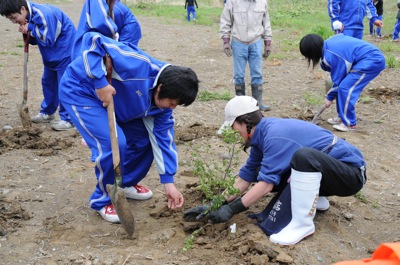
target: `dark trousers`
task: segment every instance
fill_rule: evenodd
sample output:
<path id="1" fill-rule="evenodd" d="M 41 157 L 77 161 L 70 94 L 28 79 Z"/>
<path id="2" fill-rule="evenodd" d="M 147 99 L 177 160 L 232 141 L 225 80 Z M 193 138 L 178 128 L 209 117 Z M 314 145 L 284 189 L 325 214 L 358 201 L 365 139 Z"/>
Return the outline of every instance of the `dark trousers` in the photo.
<path id="1" fill-rule="evenodd" d="M 319 150 L 305 147 L 298 150 L 293 154 L 291 162 L 291 168 L 300 172 L 322 172 L 322 177 L 319 194 L 321 196 L 351 196 L 358 192 L 363 186 L 366 181 L 365 171 L 357 167 L 340 161 Z"/>

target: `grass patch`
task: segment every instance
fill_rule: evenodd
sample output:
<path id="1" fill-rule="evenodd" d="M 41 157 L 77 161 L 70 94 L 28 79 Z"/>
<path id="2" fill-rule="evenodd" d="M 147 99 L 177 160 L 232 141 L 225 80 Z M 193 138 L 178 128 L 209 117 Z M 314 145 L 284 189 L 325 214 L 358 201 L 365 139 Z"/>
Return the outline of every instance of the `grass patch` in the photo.
<path id="1" fill-rule="evenodd" d="M 306 101 L 308 104 L 313 106 L 320 105 L 324 102 L 325 98 L 323 96 L 315 94 L 310 92 L 306 92 L 304 96 Z"/>
<path id="2" fill-rule="evenodd" d="M 198 96 L 198 100 L 203 101 L 221 100 L 225 100 L 228 101 L 232 98 L 229 92 L 224 92 L 220 93 L 218 92 L 200 91 Z"/>

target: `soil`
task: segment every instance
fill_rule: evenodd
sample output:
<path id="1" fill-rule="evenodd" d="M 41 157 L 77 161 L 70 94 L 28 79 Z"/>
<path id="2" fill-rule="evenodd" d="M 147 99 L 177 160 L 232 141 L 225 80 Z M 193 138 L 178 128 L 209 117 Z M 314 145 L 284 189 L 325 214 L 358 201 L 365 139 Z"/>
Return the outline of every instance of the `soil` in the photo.
<path id="1" fill-rule="evenodd" d="M 178 107 L 175 111 L 177 144 L 180 160 L 180 168 L 176 178 L 176 185 L 185 194 L 185 205 L 179 210 L 167 210 L 165 196 L 154 166 L 141 184 L 153 189 L 154 197 L 146 201 L 129 201 L 136 220 L 135 239 L 128 239 L 121 225 L 106 222 L 94 211 L 88 207 L 88 200 L 96 182 L 88 148 L 81 144 L 81 138 L 76 130 L 60 132 L 53 132 L 49 124 L 34 124 L 31 128 L 23 129 L 16 105 L 22 101 L 23 65 L 22 37 L 14 24 L 2 17 L 0 27 L 4 39 L 0 44 L 1 53 L 0 122 L 0 188 L 0 264 L 199 264 L 329 264 L 339 261 L 369 257 L 380 243 L 400 241 L 400 198 L 398 166 L 400 158 L 399 113 L 400 82 L 398 69 L 387 69 L 364 90 L 357 107 L 359 129 L 352 133 L 336 133 L 362 150 L 367 162 L 368 181 L 362 192 L 362 196 L 330 197 L 331 206 L 328 211 L 315 215 L 316 234 L 293 246 L 283 247 L 271 243 L 266 235 L 244 213 L 234 216 L 227 224 L 209 225 L 195 238 L 192 249 L 183 251 L 185 239 L 195 227 L 204 224 L 188 223 L 183 220 L 183 211 L 201 203 L 202 195 L 195 189 L 200 183 L 194 175 L 191 154 L 194 147 L 210 145 L 211 151 L 207 156 L 213 161 L 220 161 L 226 151 L 225 146 L 215 132 L 224 119 L 225 100 L 197 101 L 189 107 Z M 139 46 L 157 59 L 193 68 L 201 80 L 201 90 L 212 92 L 230 92 L 233 97 L 232 62 L 222 51 L 217 26 L 208 27 L 186 22 L 184 9 L 177 20 L 167 21 L 158 18 L 138 17 L 142 27 L 143 37 Z M 319 70 L 307 71 L 307 63 L 295 48 L 285 53 L 285 60 L 270 58 L 264 62 L 264 98 L 272 109 L 266 116 L 299 118 L 310 121 L 319 108 L 319 103 L 311 104 L 310 97 L 324 98 L 326 74 Z M 28 107 L 31 117 L 38 113 L 42 97 L 41 87 L 42 63 L 37 47 L 30 46 Z M 65 10 L 76 24 L 79 18 L 82 0 L 54 4 Z M 278 53 L 286 37 L 284 31 L 274 29 L 273 49 Z M 332 129 L 325 119 L 336 116 L 333 107 L 324 112 L 318 122 L 321 127 Z M 267 196 L 264 200 L 250 207 L 249 212 L 260 212 L 272 197 Z M 247 155 L 240 151 L 239 162 L 244 163 Z M 230 226 L 236 222 L 237 233 L 231 233 Z"/>

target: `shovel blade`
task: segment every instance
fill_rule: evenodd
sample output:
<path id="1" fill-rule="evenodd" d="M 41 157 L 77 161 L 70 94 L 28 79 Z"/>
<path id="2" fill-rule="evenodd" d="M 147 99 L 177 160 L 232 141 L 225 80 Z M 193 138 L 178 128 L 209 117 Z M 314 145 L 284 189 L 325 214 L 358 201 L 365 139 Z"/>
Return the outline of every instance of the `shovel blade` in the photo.
<path id="1" fill-rule="evenodd" d="M 18 108 L 19 116 L 20 116 L 23 127 L 23 128 L 27 128 L 32 126 L 31 121 L 30 114 L 29 116 L 29 111 L 28 107 L 24 104 L 18 104 Z"/>
<path id="2" fill-rule="evenodd" d="M 124 192 L 123 189 L 115 185 L 107 184 L 106 189 L 111 199 L 111 201 L 115 208 L 122 225 L 127 234 L 128 238 L 132 238 L 133 235 L 135 230 L 135 222 L 133 214 L 131 209 L 130 208 Z"/>

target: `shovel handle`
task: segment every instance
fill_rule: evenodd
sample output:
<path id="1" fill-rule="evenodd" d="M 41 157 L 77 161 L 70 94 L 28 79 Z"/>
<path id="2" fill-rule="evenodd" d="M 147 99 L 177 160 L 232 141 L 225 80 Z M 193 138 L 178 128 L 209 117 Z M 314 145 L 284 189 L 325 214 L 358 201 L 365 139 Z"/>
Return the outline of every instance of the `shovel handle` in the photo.
<path id="1" fill-rule="evenodd" d="M 326 105 L 324 104 L 315 115 L 312 120 L 312 123 L 316 124 L 316 122 L 318 118 L 326 108 Z"/>
<path id="2" fill-rule="evenodd" d="M 117 186 L 120 187 L 122 183 L 122 176 L 120 164 L 120 158 L 117 129 L 115 114 L 113 97 L 112 96 L 107 108 L 108 120 L 110 132 L 111 145 L 112 149 L 113 164 L 114 168 L 115 180 Z M 112 65 L 112 60 L 108 53 L 105 57 L 106 70 L 107 74 L 107 80 L 111 85 Z"/>

